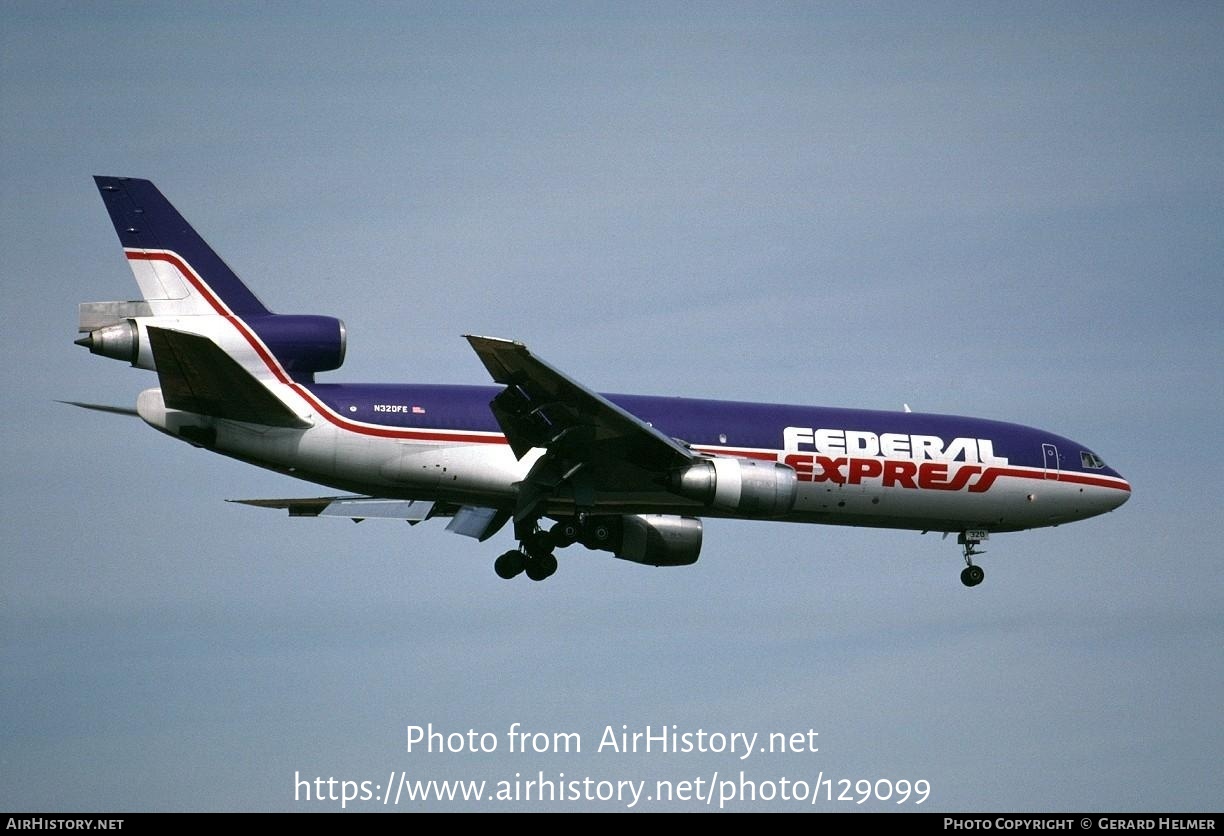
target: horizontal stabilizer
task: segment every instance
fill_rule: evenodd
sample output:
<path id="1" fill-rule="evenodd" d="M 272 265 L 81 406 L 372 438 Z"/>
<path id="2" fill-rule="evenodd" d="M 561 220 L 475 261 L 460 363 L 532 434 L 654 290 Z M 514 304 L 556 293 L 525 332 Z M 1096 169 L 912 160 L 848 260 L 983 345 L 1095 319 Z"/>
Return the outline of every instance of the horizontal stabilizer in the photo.
<path id="1" fill-rule="evenodd" d="M 311 425 L 290 409 L 238 363 L 207 337 L 162 328 L 148 327 L 148 335 L 166 407 L 208 416 L 269 426 L 303 428 Z"/>

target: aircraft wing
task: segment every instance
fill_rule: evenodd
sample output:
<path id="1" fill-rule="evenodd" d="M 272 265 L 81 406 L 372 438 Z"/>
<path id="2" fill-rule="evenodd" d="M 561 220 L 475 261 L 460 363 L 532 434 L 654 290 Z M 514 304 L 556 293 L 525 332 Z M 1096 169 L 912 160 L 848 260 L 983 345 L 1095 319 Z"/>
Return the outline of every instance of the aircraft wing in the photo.
<path id="1" fill-rule="evenodd" d="M 415 524 L 429 517 L 435 503 L 409 500 L 395 500 L 364 496 L 339 496 L 310 498 L 226 500 L 228 501 L 258 507 L 288 510 L 289 516 L 300 517 L 335 516 L 363 520 L 367 518 L 403 519 Z"/>
<path id="2" fill-rule="evenodd" d="M 374 518 L 404 520 L 413 525 L 425 520 L 440 516 L 452 516 L 447 530 L 483 541 L 495 534 L 509 519 L 509 514 L 492 508 L 465 506 L 418 500 L 402 500 L 368 496 L 337 496 L 332 497 L 269 499 L 226 500 L 230 502 L 264 508 L 285 509 L 291 517 L 347 517 L 356 522 Z"/>
<path id="3" fill-rule="evenodd" d="M 534 513 L 545 499 L 561 493 L 571 494 L 577 506 L 592 505 L 595 489 L 641 488 L 641 476 L 663 478 L 671 470 L 690 463 L 699 456 L 682 444 L 531 354 L 523 344 L 505 339 L 467 335 L 467 339 L 495 381 L 506 386 L 489 404 L 515 455 L 521 459 L 533 447 L 547 450 L 520 485 L 515 517 L 520 520 Z"/>

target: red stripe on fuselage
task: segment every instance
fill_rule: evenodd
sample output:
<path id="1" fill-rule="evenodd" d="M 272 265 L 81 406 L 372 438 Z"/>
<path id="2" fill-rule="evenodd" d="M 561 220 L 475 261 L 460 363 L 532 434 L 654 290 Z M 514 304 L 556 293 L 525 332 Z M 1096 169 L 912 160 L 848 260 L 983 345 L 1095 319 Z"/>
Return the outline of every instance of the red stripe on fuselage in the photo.
<path id="1" fill-rule="evenodd" d="M 693 449 L 703 453 L 715 455 L 769 461 L 777 461 L 779 453 L 774 451 L 752 450 L 739 450 L 727 448 L 697 445 L 693 445 Z"/>
<path id="2" fill-rule="evenodd" d="M 974 485 L 969 488 L 973 492 L 983 492 L 989 489 L 997 478 L 1004 476 L 1019 478 L 1034 479 L 1040 481 L 1054 481 L 1115 489 L 1130 492 L 1131 488 L 1127 482 L 1110 478 L 1062 471 L 1053 472 L 1033 470 L 1025 470 L 1008 467 L 989 467 L 982 474 Z"/>

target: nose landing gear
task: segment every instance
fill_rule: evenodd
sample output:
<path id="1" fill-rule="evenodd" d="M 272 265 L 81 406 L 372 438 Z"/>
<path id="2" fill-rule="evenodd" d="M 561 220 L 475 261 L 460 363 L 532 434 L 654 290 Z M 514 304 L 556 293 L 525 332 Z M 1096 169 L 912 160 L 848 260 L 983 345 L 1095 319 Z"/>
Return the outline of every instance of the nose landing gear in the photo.
<path id="1" fill-rule="evenodd" d="M 984 572 L 982 568 L 973 563 L 972 557 L 986 552 L 975 548 L 990 535 L 987 531 L 978 531 L 974 530 L 962 532 L 958 537 L 958 543 L 963 546 L 963 555 L 966 565 L 960 576 L 961 582 L 967 587 L 974 587 L 980 584 L 984 578 Z"/>

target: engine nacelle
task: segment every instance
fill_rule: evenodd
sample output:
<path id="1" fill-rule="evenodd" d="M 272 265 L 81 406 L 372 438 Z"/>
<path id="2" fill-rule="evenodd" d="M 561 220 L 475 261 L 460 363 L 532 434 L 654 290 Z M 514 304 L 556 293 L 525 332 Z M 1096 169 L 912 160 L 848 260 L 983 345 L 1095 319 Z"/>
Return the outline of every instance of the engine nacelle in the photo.
<path id="1" fill-rule="evenodd" d="M 698 560 L 702 542 L 702 522 L 697 518 L 663 515 L 633 515 L 620 518 L 621 526 L 619 542 L 613 552 L 616 557 L 641 564 L 656 566 L 674 566 L 691 565 Z"/>
<path id="2" fill-rule="evenodd" d="M 313 315 L 271 315 L 248 319 L 248 323 L 287 371 L 293 375 L 335 370 L 342 365 L 346 350 L 346 330 L 342 321 L 334 317 Z"/>
<path id="3" fill-rule="evenodd" d="M 630 515 L 626 516 L 591 516 L 579 523 L 562 521 L 554 531 L 572 526 L 573 532 L 563 532 L 563 540 L 557 544 L 564 546 L 576 541 L 591 549 L 611 552 L 617 558 L 652 566 L 680 566 L 695 563 L 699 556 L 702 540 L 702 522 L 696 518 L 665 515 Z"/>
<path id="4" fill-rule="evenodd" d="M 731 511 L 744 516 L 771 517 L 784 515 L 793 508 L 797 495 L 798 482 L 796 472 L 788 466 L 777 462 L 727 457 L 713 457 L 697 461 L 672 476 L 672 489 L 682 495 L 721 510 Z"/>

